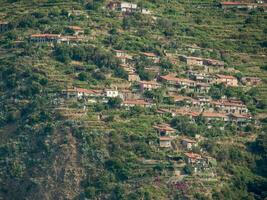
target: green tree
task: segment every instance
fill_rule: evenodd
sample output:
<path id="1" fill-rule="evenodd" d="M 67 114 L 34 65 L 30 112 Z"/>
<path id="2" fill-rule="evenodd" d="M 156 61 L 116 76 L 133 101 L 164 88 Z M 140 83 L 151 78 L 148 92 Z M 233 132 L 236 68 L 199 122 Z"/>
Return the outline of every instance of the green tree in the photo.
<path id="1" fill-rule="evenodd" d="M 111 98 L 108 100 L 108 104 L 109 108 L 119 108 L 121 106 L 122 100 L 121 98 L 117 97 L 113 98 Z"/>

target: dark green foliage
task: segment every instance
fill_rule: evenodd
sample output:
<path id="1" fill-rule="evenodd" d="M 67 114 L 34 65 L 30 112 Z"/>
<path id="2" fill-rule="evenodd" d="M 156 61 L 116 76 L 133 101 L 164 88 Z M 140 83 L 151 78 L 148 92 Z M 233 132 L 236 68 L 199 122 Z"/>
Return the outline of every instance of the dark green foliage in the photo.
<path id="1" fill-rule="evenodd" d="M 121 98 L 117 97 L 113 98 L 110 98 L 108 101 L 108 106 L 111 108 L 119 108 L 122 102 Z"/>

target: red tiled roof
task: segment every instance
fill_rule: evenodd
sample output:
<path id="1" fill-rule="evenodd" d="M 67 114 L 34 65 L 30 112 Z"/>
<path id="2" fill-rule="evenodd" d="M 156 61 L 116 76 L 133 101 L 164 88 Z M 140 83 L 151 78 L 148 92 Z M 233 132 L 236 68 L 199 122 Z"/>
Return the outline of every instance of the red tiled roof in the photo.
<path id="1" fill-rule="evenodd" d="M 221 2 L 222 5 L 246 5 L 249 3 L 235 2 Z"/>
<path id="2" fill-rule="evenodd" d="M 188 100 L 192 100 L 192 98 L 184 96 L 176 95 L 172 95 L 174 96 L 169 96 L 171 97 L 175 100 L 173 101 L 182 101 L 187 99 Z"/>
<path id="3" fill-rule="evenodd" d="M 160 139 L 160 141 L 168 141 L 172 140 L 172 137 L 166 136 L 161 136 Z"/>
<path id="4" fill-rule="evenodd" d="M 195 83 L 195 81 L 188 79 L 182 78 L 178 78 L 171 75 L 167 75 L 163 76 L 160 76 L 161 79 L 168 81 L 175 81 L 177 83 L 185 82 L 186 83 Z"/>
<path id="5" fill-rule="evenodd" d="M 124 100 L 123 103 L 124 104 L 141 105 L 148 105 L 151 103 L 144 101 L 146 100 L 140 99 L 127 99 L 129 100 Z"/>
<path id="6" fill-rule="evenodd" d="M 98 90 L 92 90 L 80 88 L 76 88 L 76 91 L 79 92 L 85 93 L 88 94 L 98 94 L 102 92 Z"/>
<path id="7" fill-rule="evenodd" d="M 172 131 L 176 131 L 176 130 L 172 128 L 169 124 L 160 124 L 153 126 L 153 127 L 159 130 Z"/>
<path id="8" fill-rule="evenodd" d="M 184 153 L 186 157 L 193 159 L 201 159 L 201 155 L 194 153 Z"/>
<path id="9" fill-rule="evenodd" d="M 217 118 L 227 118 L 227 115 L 222 113 L 208 112 L 203 112 L 200 114 L 204 117 Z"/>
<path id="10" fill-rule="evenodd" d="M 218 74 L 216 75 L 218 78 L 227 79 L 237 79 L 233 76 L 229 75 L 222 75 Z"/>
<path id="11" fill-rule="evenodd" d="M 147 52 L 143 52 L 142 54 L 148 57 L 156 57 L 158 56 L 154 53 Z"/>
<path id="12" fill-rule="evenodd" d="M 77 30 L 82 30 L 84 29 L 78 26 L 68 26 L 68 28 L 75 30 L 79 31 Z"/>
<path id="13" fill-rule="evenodd" d="M 183 138 L 182 141 L 186 141 L 188 143 L 196 143 L 196 141 L 194 140 L 192 140 L 188 138 Z"/>
<path id="14" fill-rule="evenodd" d="M 222 100 L 220 101 L 212 101 L 211 103 L 215 105 L 229 106 L 244 107 L 245 107 L 245 104 L 242 104 L 244 103 L 238 100 Z"/>
<path id="15" fill-rule="evenodd" d="M 30 36 L 33 38 L 60 38 L 60 35 L 58 34 L 34 34 Z"/>

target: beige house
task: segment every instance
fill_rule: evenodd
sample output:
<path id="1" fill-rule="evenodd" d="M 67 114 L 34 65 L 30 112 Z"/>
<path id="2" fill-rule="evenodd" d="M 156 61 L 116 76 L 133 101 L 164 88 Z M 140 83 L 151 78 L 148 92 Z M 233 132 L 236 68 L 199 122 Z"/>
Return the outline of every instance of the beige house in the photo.
<path id="1" fill-rule="evenodd" d="M 146 90 L 150 90 L 159 88 L 161 85 L 158 83 L 154 81 L 140 81 L 139 83 L 140 89 L 142 92 Z"/>
<path id="2" fill-rule="evenodd" d="M 84 34 L 84 32 L 83 28 L 82 28 L 78 26 L 70 26 L 66 27 L 74 31 L 74 35 L 80 35 Z"/>
<path id="3" fill-rule="evenodd" d="M 148 102 L 142 99 L 126 99 L 128 100 L 124 100 L 121 105 L 125 107 L 129 107 L 127 108 L 137 106 L 149 108 L 150 106 L 151 108 L 153 104 L 150 102 Z"/>
<path id="4" fill-rule="evenodd" d="M 183 138 L 181 141 L 182 146 L 186 149 L 189 150 L 190 150 L 195 146 L 197 146 L 197 142 L 194 140 L 186 138 Z"/>
<path id="5" fill-rule="evenodd" d="M 163 136 L 168 135 L 170 135 L 176 132 L 177 131 L 168 124 L 163 123 L 165 124 L 160 124 L 153 126 L 156 130 L 157 128 L 158 133 Z"/>
<path id="6" fill-rule="evenodd" d="M 212 101 L 211 104 L 215 110 L 217 110 L 221 112 L 228 113 L 240 114 L 244 114 L 248 113 L 248 110 L 246 105 L 242 102 L 238 100 L 222 100 L 218 101 Z"/>
<path id="7" fill-rule="evenodd" d="M 237 78 L 236 78 L 233 76 L 227 75 L 223 75 L 217 74 L 216 77 L 216 83 L 218 84 L 222 83 L 227 86 L 236 87 L 238 86 L 238 82 Z"/>
<path id="8" fill-rule="evenodd" d="M 172 138 L 168 136 L 161 136 L 159 139 L 161 149 L 162 148 L 171 148 L 171 144 Z"/>
<path id="9" fill-rule="evenodd" d="M 186 56 L 182 55 L 184 56 L 180 56 L 180 60 L 186 62 L 187 65 L 194 66 L 203 66 L 203 58 L 198 57 Z"/>
<path id="10" fill-rule="evenodd" d="M 148 52 L 144 52 L 142 53 L 141 54 L 141 55 L 152 61 L 154 63 L 159 63 L 160 61 L 160 57 L 155 54 L 155 53 Z"/>

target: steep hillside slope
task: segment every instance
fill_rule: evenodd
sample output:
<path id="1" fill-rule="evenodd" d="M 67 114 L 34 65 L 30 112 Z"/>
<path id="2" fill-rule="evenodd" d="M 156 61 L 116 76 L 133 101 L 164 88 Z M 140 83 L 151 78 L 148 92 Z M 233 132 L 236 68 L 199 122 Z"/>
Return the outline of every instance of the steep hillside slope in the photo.
<path id="1" fill-rule="evenodd" d="M 0 0 L 0 199 L 161 199 L 267 199 L 267 138 L 266 134 L 267 112 L 267 64 L 266 51 L 267 43 L 266 4 L 247 0 L 244 7 L 223 8 L 219 1 L 209 0 L 167 0 L 154 0 L 132 1 L 124 7 L 116 1 L 96 0 L 19 0 Z M 221 81 L 220 77 L 225 77 L 233 81 Z M 231 108 L 225 112 L 228 103 Z M 191 57 L 193 64 L 189 62 Z"/>

